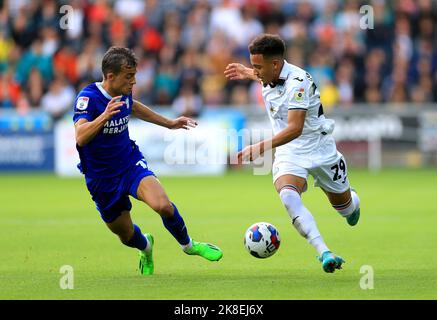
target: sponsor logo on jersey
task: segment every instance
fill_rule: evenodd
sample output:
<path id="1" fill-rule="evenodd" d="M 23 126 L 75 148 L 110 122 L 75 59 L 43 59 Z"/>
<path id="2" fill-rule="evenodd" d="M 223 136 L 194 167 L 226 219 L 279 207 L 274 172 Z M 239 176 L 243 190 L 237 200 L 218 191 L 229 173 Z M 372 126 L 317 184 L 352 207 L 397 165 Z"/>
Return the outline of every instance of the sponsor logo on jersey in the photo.
<path id="1" fill-rule="evenodd" d="M 123 132 L 128 128 L 129 116 L 125 116 L 125 117 L 117 119 L 113 119 L 109 121 L 108 121 L 104 124 L 103 133 L 104 134 L 119 134 Z"/>

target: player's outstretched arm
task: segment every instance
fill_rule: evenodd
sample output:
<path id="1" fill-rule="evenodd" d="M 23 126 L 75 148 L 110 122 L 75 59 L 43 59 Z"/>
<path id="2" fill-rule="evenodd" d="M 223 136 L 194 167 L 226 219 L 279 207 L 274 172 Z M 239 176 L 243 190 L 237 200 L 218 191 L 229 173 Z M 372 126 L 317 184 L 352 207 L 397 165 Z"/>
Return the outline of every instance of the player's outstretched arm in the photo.
<path id="1" fill-rule="evenodd" d="M 225 77 L 230 80 L 244 80 L 248 79 L 252 80 L 259 81 L 259 80 L 254 73 L 254 69 L 246 67 L 243 65 L 239 63 L 231 63 L 229 64 L 228 64 L 224 72 Z"/>
<path id="2" fill-rule="evenodd" d="M 180 117 L 176 119 L 172 120 L 165 117 L 155 112 L 137 100 L 133 100 L 133 104 L 132 111 L 135 116 L 141 120 L 156 124 L 170 129 L 186 129 L 193 128 L 197 126 L 197 122 L 191 118 L 185 117 Z"/>
<path id="3" fill-rule="evenodd" d="M 75 131 L 76 143 L 81 147 L 85 145 L 91 141 L 103 127 L 105 123 L 109 120 L 116 114 L 120 112 L 119 108 L 126 103 L 123 101 L 118 101 L 122 96 L 112 97 L 105 110 L 102 114 L 92 121 L 89 121 L 83 118 L 75 122 Z"/>

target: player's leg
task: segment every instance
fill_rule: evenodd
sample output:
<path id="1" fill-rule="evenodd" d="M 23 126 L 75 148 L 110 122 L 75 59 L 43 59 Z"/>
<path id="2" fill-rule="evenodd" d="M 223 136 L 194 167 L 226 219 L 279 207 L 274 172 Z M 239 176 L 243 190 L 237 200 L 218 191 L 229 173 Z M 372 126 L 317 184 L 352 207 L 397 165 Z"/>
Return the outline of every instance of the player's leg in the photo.
<path id="1" fill-rule="evenodd" d="M 307 182 L 308 170 L 287 162 L 281 162 L 274 164 L 273 175 L 275 187 L 280 196 L 281 200 L 286 208 L 288 213 L 292 220 L 293 225 L 302 236 L 316 249 L 319 254 L 324 272 L 333 272 L 337 269 L 341 269 L 342 262 L 344 262 L 342 258 L 332 254 L 323 239 L 318 229 L 314 218 L 307 208 L 302 204 L 301 195 L 307 188 Z"/>
<path id="2" fill-rule="evenodd" d="M 357 224 L 360 217 L 360 200 L 358 195 L 354 189 L 350 187 L 348 176 L 346 161 L 340 153 L 338 159 L 335 163 L 329 165 L 325 165 L 315 169 L 314 172 L 316 186 L 320 186 L 327 196 L 331 204 L 342 217 L 346 218 L 349 225 L 353 226 Z"/>
<path id="3" fill-rule="evenodd" d="M 122 243 L 127 245 L 134 235 L 135 229 L 130 215 L 130 211 L 123 210 L 120 215 L 110 222 L 106 222 L 107 227 L 115 234 L 117 235 Z M 141 250 L 146 247 L 141 248 L 137 248 Z"/>
<path id="4" fill-rule="evenodd" d="M 143 201 L 161 216 L 165 228 L 171 233 L 181 246 L 185 253 L 192 255 L 199 255 L 211 261 L 218 261 L 222 256 L 222 251 L 217 247 L 207 243 L 203 243 L 195 241 L 190 238 L 184 221 L 175 204 L 170 201 L 163 187 L 156 177 L 152 175 L 149 175 L 142 178 L 137 188 L 136 195 L 137 199 Z"/>
<path id="5" fill-rule="evenodd" d="M 128 197 L 123 189 L 124 177 L 116 177 L 109 179 L 86 179 L 87 187 L 103 220 L 111 231 L 118 236 L 120 240 L 124 245 L 138 249 L 140 253 L 140 271 L 143 274 L 153 274 L 153 269 L 152 251 L 153 247 L 153 237 L 150 235 L 143 235 L 139 227 L 133 224 L 130 216 L 130 212 L 132 205 Z M 142 255 L 147 257 L 141 258 Z M 146 264 L 146 268 L 142 267 Z"/>
<path id="6" fill-rule="evenodd" d="M 151 245 L 147 239 L 145 235 L 143 235 L 140 228 L 131 221 L 130 211 L 124 210 L 115 220 L 106 223 L 107 227 L 115 234 L 119 237 L 120 240 L 124 245 L 142 250 L 147 250 Z"/>
<path id="7" fill-rule="evenodd" d="M 142 234 L 140 227 L 132 222 L 130 214 L 131 204 L 127 196 L 124 196 L 115 204 L 104 212 L 105 220 L 107 226 L 113 233 L 117 235 L 122 243 L 128 247 L 137 248 L 139 251 L 140 262 L 139 260 L 139 270 L 142 275 L 150 275 L 154 273 L 153 252 L 153 248 L 154 240 L 152 234 Z"/>
<path id="8" fill-rule="evenodd" d="M 285 174 L 277 178 L 274 183 L 276 189 L 291 219 L 293 225 L 299 233 L 302 236 L 315 248 L 320 255 L 329 250 L 322 237 L 317 227 L 315 219 L 308 209 L 303 205 L 301 198 L 301 194 L 306 188 L 307 183 L 306 179 L 300 176 L 289 174 Z"/>
<path id="9" fill-rule="evenodd" d="M 154 176 L 147 176 L 142 178 L 138 186 L 136 195 L 138 199 L 142 201 L 160 215 L 164 225 L 166 228 L 173 236 L 183 248 L 190 244 L 190 239 L 183 219 L 175 205 L 170 201 L 162 186 Z"/>
<path id="10" fill-rule="evenodd" d="M 342 193 L 337 193 L 328 191 L 322 188 L 329 200 L 334 209 L 343 217 L 345 218 L 349 225 L 353 226 L 357 224 L 359 220 L 360 216 L 360 200 L 358 195 L 354 189 L 352 188 Z"/>

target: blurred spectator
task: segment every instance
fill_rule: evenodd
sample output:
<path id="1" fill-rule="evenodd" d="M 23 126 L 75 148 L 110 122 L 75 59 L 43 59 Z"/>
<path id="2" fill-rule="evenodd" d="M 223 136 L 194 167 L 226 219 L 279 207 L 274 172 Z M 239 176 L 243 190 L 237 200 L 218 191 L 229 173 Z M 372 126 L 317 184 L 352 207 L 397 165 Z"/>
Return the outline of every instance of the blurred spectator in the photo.
<path id="1" fill-rule="evenodd" d="M 338 89 L 338 99 L 339 103 L 346 106 L 350 106 L 354 101 L 354 96 L 353 81 L 355 70 L 353 63 L 349 59 L 345 59 L 341 61 L 336 74 L 336 85 Z"/>
<path id="2" fill-rule="evenodd" d="M 366 103 L 369 103 L 371 106 L 377 104 L 382 103 L 383 101 L 381 93 L 378 87 L 374 86 L 370 86 L 365 89 L 364 98 Z"/>
<path id="3" fill-rule="evenodd" d="M 246 30 L 242 26 L 243 22 L 241 13 L 239 8 L 233 1 L 229 0 L 222 0 L 218 5 L 213 7 L 210 18 L 210 34 L 222 33 L 236 44 L 243 40 L 244 34 L 242 33 Z"/>
<path id="4" fill-rule="evenodd" d="M 136 52 L 139 62 L 137 66 L 136 81 L 136 85 L 134 86 L 133 93 L 134 96 L 147 105 L 152 104 L 153 98 L 149 92 L 153 92 L 154 79 L 156 63 L 154 59 L 149 55 L 145 55 L 143 48 L 137 48 Z"/>
<path id="5" fill-rule="evenodd" d="M 31 48 L 27 52 L 26 51 L 18 62 L 16 73 L 16 77 L 17 81 L 21 84 L 25 84 L 30 77 L 31 70 L 34 69 L 38 70 L 45 82 L 50 82 L 53 75 L 53 71 L 52 60 L 51 56 L 43 53 L 43 44 L 40 38 L 38 38 L 33 41 Z"/>
<path id="6" fill-rule="evenodd" d="M 238 35 L 234 35 L 239 50 L 247 50 L 247 46 L 250 41 L 258 35 L 262 33 L 264 28 L 262 24 L 256 19 L 256 8 L 250 4 L 246 4 L 241 7 L 240 14 L 241 18 Z"/>
<path id="7" fill-rule="evenodd" d="M 199 116 L 202 110 L 202 100 L 200 96 L 196 94 L 194 88 L 189 84 L 183 84 L 181 90 L 180 94 L 174 99 L 172 106 L 173 111 L 178 115 L 176 116 L 182 116 L 193 117 L 195 118 Z"/>
<path id="8" fill-rule="evenodd" d="M 198 1 L 195 5 L 192 11 L 188 15 L 187 20 L 184 26 L 182 26 L 181 41 L 181 46 L 184 48 L 191 48 L 200 51 L 205 45 L 207 41 L 208 35 L 208 8 L 203 1 Z"/>
<path id="9" fill-rule="evenodd" d="M 25 89 L 23 93 L 26 100 L 29 106 L 33 108 L 39 108 L 42 96 L 44 93 L 44 89 L 43 78 L 40 71 L 36 68 L 32 68 L 30 72 L 28 80 Z"/>
<path id="10" fill-rule="evenodd" d="M 320 99 L 323 106 L 326 111 L 328 111 L 337 105 L 339 101 L 339 91 L 337 87 L 331 80 L 328 80 L 320 89 Z"/>
<path id="11" fill-rule="evenodd" d="M 14 80 L 13 73 L 11 70 L 6 70 L 0 73 L 0 108 L 12 108 L 17 105 L 18 100 L 21 92 L 21 88 L 19 84 Z"/>
<path id="12" fill-rule="evenodd" d="M 158 0 L 146 0 L 145 3 L 145 17 L 148 25 L 156 30 L 160 28 L 162 23 L 165 10 L 163 6 L 160 5 Z"/>
<path id="13" fill-rule="evenodd" d="M 80 80 L 85 79 L 91 79 L 95 81 L 101 80 L 102 76 L 101 71 L 101 60 L 102 62 L 104 52 L 99 48 L 99 44 L 95 41 L 89 41 L 84 48 L 80 54 L 77 59 L 77 64 L 78 72 Z"/>
<path id="14" fill-rule="evenodd" d="M 52 27 L 43 27 L 40 32 L 42 40 L 42 47 L 41 52 L 43 56 L 52 57 L 54 53 L 58 50 L 60 44 L 60 40 L 56 29 Z"/>
<path id="15" fill-rule="evenodd" d="M 230 100 L 230 105 L 234 107 L 242 106 L 246 106 L 250 104 L 247 87 L 243 85 L 237 85 L 232 88 Z"/>
<path id="16" fill-rule="evenodd" d="M 301 68 L 305 68 L 305 59 L 303 50 L 299 47 L 297 46 L 291 45 L 287 47 L 286 56 L 286 60 L 290 63 L 291 63 Z"/>
<path id="17" fill-rule="evenodd" d="M 330 61 L 330 57 L 319 50 L 315 50 L 310 56 L 308 65 L 306 68 L 307 70 L 312 76 L 317 85 L 323 87 L 326 83 L 334 81 L 334 77 L 335 73 L 333 68 L 332 61 Z"/>
<path id="18" fill-rule="evenodd" d="M 35 5 L 39 3 L 40 7 L 37 7 L 37 11 L 36 14 L 39 14 L 39 10 L 41 12 L 38 20 L 37 27 L 38 29 L 47 28 L 56 30 L 59 29 L 59 23 L 60 17 L 58 7 L 58 5 L 55 0 L 44 0 L 40 1 L 36 1 Z"/>
<path id="19" fill-rule="evenodd" d="M 50 84 L 49 91 L 45 93 L 41 100 L 41 106 L 43 110 L 49 113 L 52 117 L 54 121 L 56 121 L 62 118 L 66 112 L 70 110 L 74 102 L 76 94 L 74 88 L 71 86 L 66 84 L 62 78 L 57 78 Z"/>
<path id="20" fill-rule="evenodd" d="M 203 76 L 203 72 L 199 63 L 199 56 L 195 50 L 190 49 L 185 52 L 181 58 L 180 63 L 181 63 L 180 68 L 180 78 L 179 83 L 183 85 L 183 86 L 187 85 L 192 88 L 195 92 L 199 92 L 200 88 L 200 80 Z"/>
<path id="21" fill-rule="evenodd" d="M 11 51 L 12 51 L 14 44 L 12 40 L 6 37 L 5 30 L 0 30 L 0 72 L 1 72 L 7 69 L 8 65 L 8 59 Z"/>
<path id="22" fill-rule="evenodd" d="M 11 30 L 11 34 L 12 38 L 16 44 L 22 48 L 26 48 L 30 46 L 34 40 L 37 30 L 31 25 L 25 10 L 25 6 L 21 6 L 16 15 L 10 18 Z M 13 0 L 8 3 L 14 2 Z"/>
<path id="23" fill-rule="evenodd" d="M 78 61 L 77 56 L 71 47 L 67 46 L 63 46 L 55 55 L 53 61 L 53 65 L 56 75 L 64 77 L 72 84 L 76 84 L 78 80 Z"/>
<path id="24" fill-rule="evenodd" d="M 119 1 L 115 1 L 114 8 L 115 13 L 123 19 L 126 20 L 131 20 L 137 17 L 137 16 L 144 15 L 146 9 L 146 5 L 143 0 L 117 0 Z"/>
<path id="25" fill-rule="evenodd" d="M 155 92 L 155 103 L 163 105 L 170 105 L 175 97 L 178 90 L 178 80 L 176 72 L 176 67 L 172 64 L 168 63 L 159 66 L 157 74 L 155 78 L 154 87 L 153 91 Z"/>

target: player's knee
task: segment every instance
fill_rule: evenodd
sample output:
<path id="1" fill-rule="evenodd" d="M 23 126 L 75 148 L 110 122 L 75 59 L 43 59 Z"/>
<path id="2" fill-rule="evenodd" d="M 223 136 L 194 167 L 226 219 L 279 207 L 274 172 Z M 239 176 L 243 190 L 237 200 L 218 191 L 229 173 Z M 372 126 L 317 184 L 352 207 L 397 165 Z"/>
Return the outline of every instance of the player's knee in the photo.
<path id="1" fill-rule="evenodd" d="M 172 217 L 173 215 L 174 209 L 170 201 L 166 199 L 167 200 L 162 200 L 157 202 L 152 206 L 153 210 L 159 214 L 163 217 Z"/>
<path id="2" fill-rule="evenodd" d="M 282 202 L 286 208 L 289 213 L 293 213 L 296 209 L 302 205 L 300 194 L 298 193 L 297 189 L 291 187 L 285 186 L 280 190 L 279 195 L 281 199 Z"/>

